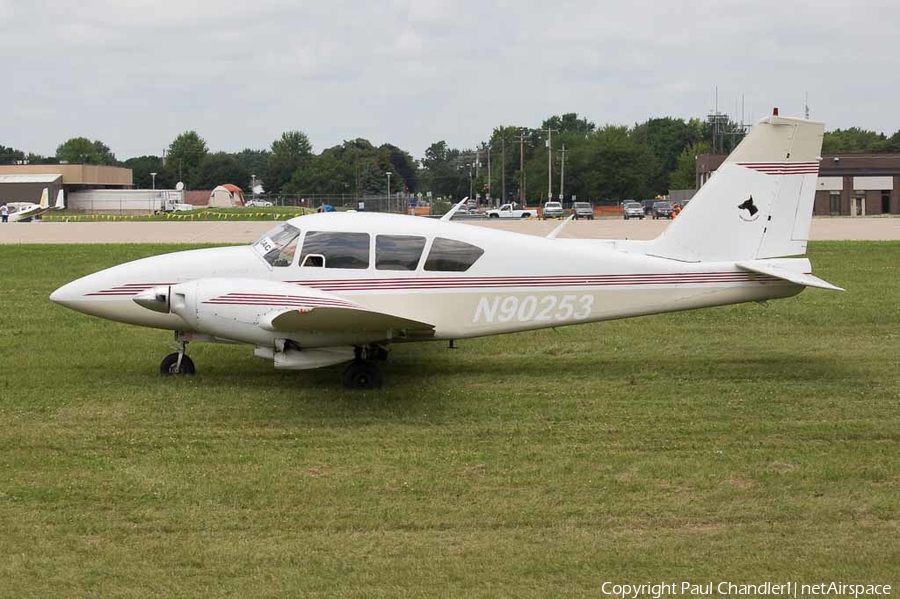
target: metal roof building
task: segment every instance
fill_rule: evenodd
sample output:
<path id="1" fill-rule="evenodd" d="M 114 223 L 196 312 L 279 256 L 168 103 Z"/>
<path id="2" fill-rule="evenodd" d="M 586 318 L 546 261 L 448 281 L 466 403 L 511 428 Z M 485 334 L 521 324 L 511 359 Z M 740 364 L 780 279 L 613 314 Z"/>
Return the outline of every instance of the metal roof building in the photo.
<path id="1" fill-rule="evenodd" d="M 28 202 L 37 202 L 44 187 L 49 188 L 51 197 L 55 196 L 59 189 L 63 189 L 67 192 L 89 189 L 129 189 L 133 187 L 132 169 L 118 167 L 74 164 L 50 164 L 48 165 L 0 165 L 0 204 L 23 201 Z"/>

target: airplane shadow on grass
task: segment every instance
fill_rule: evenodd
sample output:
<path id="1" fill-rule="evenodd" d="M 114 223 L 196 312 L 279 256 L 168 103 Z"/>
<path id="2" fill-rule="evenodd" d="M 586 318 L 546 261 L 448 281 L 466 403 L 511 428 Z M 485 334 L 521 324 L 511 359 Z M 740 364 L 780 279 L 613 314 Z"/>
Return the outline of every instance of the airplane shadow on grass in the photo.
<path id="1" fill-rule="evenodd" d="M 519 360 L 480 354 L 455 355 L 444 358 L 434 353 L 423 356 L 398 356 L 380 364 L 385 380 L 385 387 L 376 393 L 443 387 L 457 389 L 467 384 L 492 385 L 515 379 L 547 382 L 557 380 L 561 385 L 576 380 L 582 381 L 593 379 L 609 382 L 620 380 L 690 379 L 711 381 L 808 383 L 815 382 L 867 380 L 867 376 L 851 363 L 835 359 L 779 353 L 742 357 L 732 355 L 712 358 L 687 355 L 678 357 L 616 358 L 576 355 L 548 360 L 533 355 Z M 233 385 L 235 376 L 253 387 L 319 389 L 344 392 L 340 380 L 345 365 L 305 371 L 274 371 L 268 363 L 234 359 L 224 362 L 211 369 L 201 367 L 200 380 L 213 381 L 218 377 L 226 377 Z"/>

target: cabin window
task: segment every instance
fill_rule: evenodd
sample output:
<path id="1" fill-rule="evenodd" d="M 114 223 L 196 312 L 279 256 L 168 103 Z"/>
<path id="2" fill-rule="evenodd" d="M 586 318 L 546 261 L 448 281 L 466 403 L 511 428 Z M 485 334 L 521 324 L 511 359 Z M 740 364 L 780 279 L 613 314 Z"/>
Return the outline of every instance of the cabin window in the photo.
<path id="1" fill-rule="evenodd" d="M 293 261 L 299 236 L 300 230 L 289 224 L 285 223 L 266 233 L 253 244 L 253 248 L 271 265 L 277 267 L 289 266 Z"/>
<path id="2" fill-rule="evenodd" d="M 423 252 L 426 240 L 424 237 L 403 235 L 377 235 L 376 240 L 376 250 L 375 257 L 377 270 L 389 270 L 412 271 L 416 270 L 418 263 Z"/>
<path id="3" fill-rule="evenodd" d="M 315 265 L 327 268 L 346 269 L 367 269 L 369 264 L 369 254 L 370 236 L 366 233 L 352 233 L 309 231 L 305 236 L 301 258 L 301 264 L 311 266 Z M 321 264 L 318 259 L 308 265 L 306 259 L 310 255 L 321 256 Z"/>
<path id="4" fill-rule="evenodd" d="M 425 271 L 441 271 L 462 272 L 468 270 L 484 253 L 483 249 L 467 243 L 455 240 L 437 237 L 434 240 L 424 267 Z"/>

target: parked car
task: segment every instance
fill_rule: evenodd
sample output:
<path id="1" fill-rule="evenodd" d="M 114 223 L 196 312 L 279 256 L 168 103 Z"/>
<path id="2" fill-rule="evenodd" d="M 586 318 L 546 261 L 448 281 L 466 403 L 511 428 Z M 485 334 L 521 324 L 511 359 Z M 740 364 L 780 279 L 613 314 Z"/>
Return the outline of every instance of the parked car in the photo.
<path id="1" fill-rule="evenodd" d="M 259 199 L 253 199 L 245 201 L 244 205 L 248 207 L 270 207 L 274 204 L 270 201 Z"/>
<path id="2" fill-rule="evenodd" d="M 645 217 L 644 208 L 640 202 L 632 201 L 623 203 L 623 217 L 626 221 L 630 218 L 637 218 L 642 219 Z"/>
<path id="3" fill-rule="evenodd" d="M 487 210 L 486 215 L 490 218 L 529 218 L 537 215 L 537 209 L 524 209 L 520 207 L 518 203 L 513 202 L 513 203 L 504 204 L 498 209 Z"/>
<path id="4" fill-rule="evenodd" d="M 543 211 L 543 219 L 554 218 L 562 218 L 564 215 L 564 211 L 561 203 L 557 201 L 549 201 L 544 204 Z"/>
<path id="5" fill-rule="evenodd" d="M 573 209 L 574 219 L 585 218 L 592 220 L 594 219 L 594 213 L 592 204 L 588 202 L 573 202 Z"/>
<path id="6" fill-rule="evenodd" d="M 641 202 L 644 210 L 645 216 L 652 216 L 653 212 L 653 205 L 657 200 L 649 199 L 651 200 L 644 200 Z"/>
<path id="7" fill-rule="evenodd" d="M 673 210 L 673 206 L 671 202 L 665 201 L 658 201 L 653 204 L 652 214 L 654 219 L 663 218 L 672 218 Z"/>

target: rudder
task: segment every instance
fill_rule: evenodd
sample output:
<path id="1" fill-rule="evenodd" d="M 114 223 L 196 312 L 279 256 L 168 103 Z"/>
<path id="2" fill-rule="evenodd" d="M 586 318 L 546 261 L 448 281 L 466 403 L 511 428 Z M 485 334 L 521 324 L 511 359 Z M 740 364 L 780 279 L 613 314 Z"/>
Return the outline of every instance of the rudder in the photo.
<path id="1" fill-rule="evenodd" d="M 727 158 L 710 180 L 701 188 L 675 221 L 657 238 L 648 243 L 647 254 L 688 262 L 746 260 L 801 255 L 805 253 L 809 233 L 824 127 L 823 123 L 801 119 L 773 116 L 761 120 Z"/>

